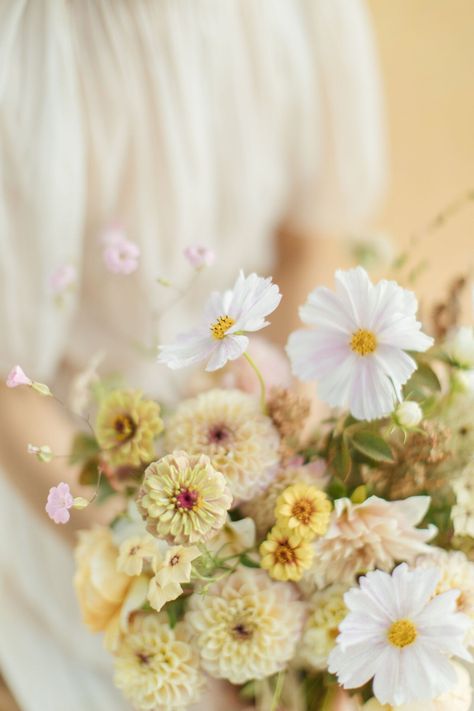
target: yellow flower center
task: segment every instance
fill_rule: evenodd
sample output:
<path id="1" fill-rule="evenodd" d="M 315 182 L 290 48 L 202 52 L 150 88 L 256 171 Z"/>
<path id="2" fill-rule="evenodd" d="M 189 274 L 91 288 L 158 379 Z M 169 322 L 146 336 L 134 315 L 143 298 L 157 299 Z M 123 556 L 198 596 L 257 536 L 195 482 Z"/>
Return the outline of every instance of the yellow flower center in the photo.
<path id="1" fill-rule="evenodd" d="M 353 333 L 350 343 L 350 346 L 352 350 L 361 356 L 365 356 L 371 354 L 376 350 L 377 344 L 376 335 L 372 332 L 364 329 L 360 329 Z"/>
<path id="2" fill-rule="evenodd" d="M 297 558 L 294 550 L 286 539 L 278 542 L 278 546 L 274 553 L 274 557 L 277 563 L 285 565 L 289 564 L 293 564 L 297 562 Z"/>
<path id="3" fill-rule="evenodd" d="M 303 525 L 308 525 L 315 510 L 312 502 L 307 499 L 300 499 L 293 505 L 292 510 L 292 515 L 300 521 Z"/>
<path id="4" fill-rule="evenodd" d="M 227 315 L 222 315 L 224 316 L 219 316 L 217 320 L 210 326 L 210 329 L 212 336 L 215 340 L 221 340 L 225 337 L 227 330 L 234 325 L 235 321 L 233 318 Z"/>
<path id="5" fill-rule="evenodd" d="M 415 624 L 408 619 L 399 619 L 392 623 L 387 633 L 387 638 L 392 645 L 399 648 L 403 648 L 412 644 L 417 639 L 417 630 Z"/>
<path id="6" fill-rule="evenodd" d="M 134 435 L 136 431 L 136 425 L 134 421 L 130 415 L 126 414 L 120 414 L 114 419 L 113 424 L 114 429 L 116 433 L 116 438 L 121 442 L 131 439 Z"/>

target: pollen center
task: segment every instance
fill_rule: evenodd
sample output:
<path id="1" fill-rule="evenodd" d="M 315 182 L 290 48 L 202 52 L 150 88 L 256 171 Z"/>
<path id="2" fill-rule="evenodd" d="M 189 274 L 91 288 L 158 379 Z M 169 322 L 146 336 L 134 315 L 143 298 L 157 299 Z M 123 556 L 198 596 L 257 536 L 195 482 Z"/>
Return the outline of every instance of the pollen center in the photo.
<path id="1" fill-rule="evenodd" d="M 216 321 L 210 326 L 210 330 L 213 338 L 217 340 L 221 340 L 225 337 L 227 330 L 234 325 L 235 321 L 233 318 L 227 315 L 223 315 L 218 317 Z"/>
<path id="2" fill-rule="evenodd" d="M 311 518 L 315 511 L 312 502 L 307 499 L 299 499 L 293 506 L 292 511 L 292 515 L 305 525 L 310 524 Z"/>
<path id="3" fill-rule="evenodd" d="M 197 507 L 199 499 L 199 494 L 197 491 L 186 488 L 182 488 L 176 497 L 176 505 L 179 509 L 186 510 L 193 510 Z"/>
<path id="4" fill-rule="evenodd" d="M 117 440 L 121 441 L 125 441 L 131 439 L 134 435 L 136 431 L 136 425 L 130 415 L 126 414 L 120 414 L 114 419 L 113 425 L 116 435 Z"/>
<path id="5" fill-rule="evenodd" d="M 371 354 L 376 350 L 377 342 L 375 334 L 368 330 L 360 329 L 352 334 L 350 345 L 352 350 L 361 356 L 365 356 Z"/>
<path id="6" fill-rule="evenodd" d="M 294 551 L 287 541 L 279 541 L 278 547 L 275 551 L 274 556 L 277 563 L 284 564 L 292 564 L 296 562 L 296 556 Z"/>
<path id="7" fill-rule="evenodd" d="M 412 644 L 417 637 L 417 630 L 414 624 L 408 619 L 399 619 L 392 623 L 387 633 L 387 638 L 392 645 L 399 648 L 403 648 Z"/>

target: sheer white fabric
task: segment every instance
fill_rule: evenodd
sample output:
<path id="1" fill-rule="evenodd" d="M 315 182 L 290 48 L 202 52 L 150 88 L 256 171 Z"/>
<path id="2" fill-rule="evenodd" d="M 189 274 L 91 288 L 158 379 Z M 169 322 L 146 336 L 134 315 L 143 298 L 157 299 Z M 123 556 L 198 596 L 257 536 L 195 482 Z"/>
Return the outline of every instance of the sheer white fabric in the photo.
<path id="1" fill-rule="evenodd" d="M 32 377 L 54 383 L 66 367 L 80 370 L 95 351 L 106 350 L 105 370 L 121 370 L 130 383 L 172 400 L 179 389 L 179 379 L 142 356 L 136 345 L 164 339 L 189 325 L 208 289 L 230 285 L 238 267 L 268 271 L 272 264 L 272 238 L 277 227 L 286 223 L 303 233 L 327 233 L 360 227 L 383 187 L 384 169 L 377 74 L 364 6 L 357 0 L 58 0 L 3 0 L 0 9 L 0 372 L 19 362 Z M 72 594 L 70 553 L 44 524 L 23 533 L 20 548 L 2 541 L 0 571 L 6 586 L 2 592 L 0 662 L 25 711 L 98 711 L 123 708 L 108 680 L 108 662 L 81 627 Z M 156 282 L 158 275 L 183 284 L 190 276 L 181 249 L 198 241 L 214 248 L 218 256 L 217 266 L 206 273 L 191 294 L 157 321 L 153 314 L 174 297 Z M 99 233 L 113 222 L 120 222 L 142 250 L 141 269 L 127 278 L 109 274 L 102 263 Z M 76 265 L 80 278 L 79 288 L 60 309 L 54 303 L 48 283 L 53 270 L 67 262 Z M 3 480 L 0 492 L 0 517 L 7 530 L 18 530 L 17 520 L 27 520 L 23 502 Z"/>

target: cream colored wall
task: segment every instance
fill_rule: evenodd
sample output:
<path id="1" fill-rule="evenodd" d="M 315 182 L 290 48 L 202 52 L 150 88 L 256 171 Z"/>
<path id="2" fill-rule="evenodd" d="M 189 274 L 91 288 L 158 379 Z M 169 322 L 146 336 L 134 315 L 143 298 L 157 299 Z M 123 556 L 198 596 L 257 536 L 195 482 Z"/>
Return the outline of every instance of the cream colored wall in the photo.
<path id="1" fill-rule="evenodd" d="M 399 244 L 407 246 L 409 234 L 421 227 L 442 207 L 470 188 L 474 190 L 474 0 L 369 0 L 379 49 L 385 86 L 390 143 L 391 181 L 387 202 L 378 222 L 397 239 Z M 433 236 L 422 241 L 416 251 L 416 257 L 429 259 L 429 269 L 420 277 L 417 288 L 425 294 L 425 300 L 436 298 L 440 287 L 461 271 L 474 266 L 474 198 L 466 210 Z"/>

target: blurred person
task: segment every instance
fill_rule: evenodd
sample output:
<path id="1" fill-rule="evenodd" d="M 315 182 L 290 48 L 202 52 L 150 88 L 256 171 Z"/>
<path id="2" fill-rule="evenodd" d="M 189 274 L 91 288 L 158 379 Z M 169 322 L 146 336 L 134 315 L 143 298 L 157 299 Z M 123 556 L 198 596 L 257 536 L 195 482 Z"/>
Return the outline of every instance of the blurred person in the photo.
<path id="1" fill-rule="evenodd" d="M 171 372 L 140 352 L 136 345 L 164 342 L 191 324 L 209 290 L 231 286 L 239 268 L 273 274 L 284 295 L 284 304 L 274 316 L 274 336 L 283 342 L 297 307 L 324 267 L 325 235 L 361 227 L 378 199 L 384 183 L 384 159 L 376 62 L 363 0 L 1 0 L 0 11 L 0 365 L 2 380 L 13 365 L 19 362 L 28 374 L 62 394 L 93 355 L 103 350 L 102 373 L 121 372 L 128 384 L 170 403 L 183 391 L 184 374 Z M 23 711 L 120 711 L 129 707 L 113 687 L 109 656 L 81 623 L 72 587 L 73 568 L 72 547 L 66 539 L 78 527 L 90 525 L 97 511 L 77 513 L 69 526 L 56 530 L 43 511 L 48 487 L 64 479 L 79 493 L 74 471 L 62 459 L 43 466 L 26 453 L 26 443 L 49 443 L 55 452 L 67 452 L 76 425 L 52 399 L 36 397 L 29 389 L 10 391 L 0 387 L 0 514 L 3 530 L 0 539 L 0 668 Z M 140 251 L 138 269 L 127 275 L 107 271 L 100 236 L 118 224 Z M 159 276 L 182 286 L 191 276 L 183 249 L 200 242 L 217 254 L 216 261 L 173 308 L 174 294 L 156 282 Z M 216 694 L 202 708 L 221 710 L 231 705 Z M 70 283 L 59 307 L 54 293 L 69 272 Z"/>

